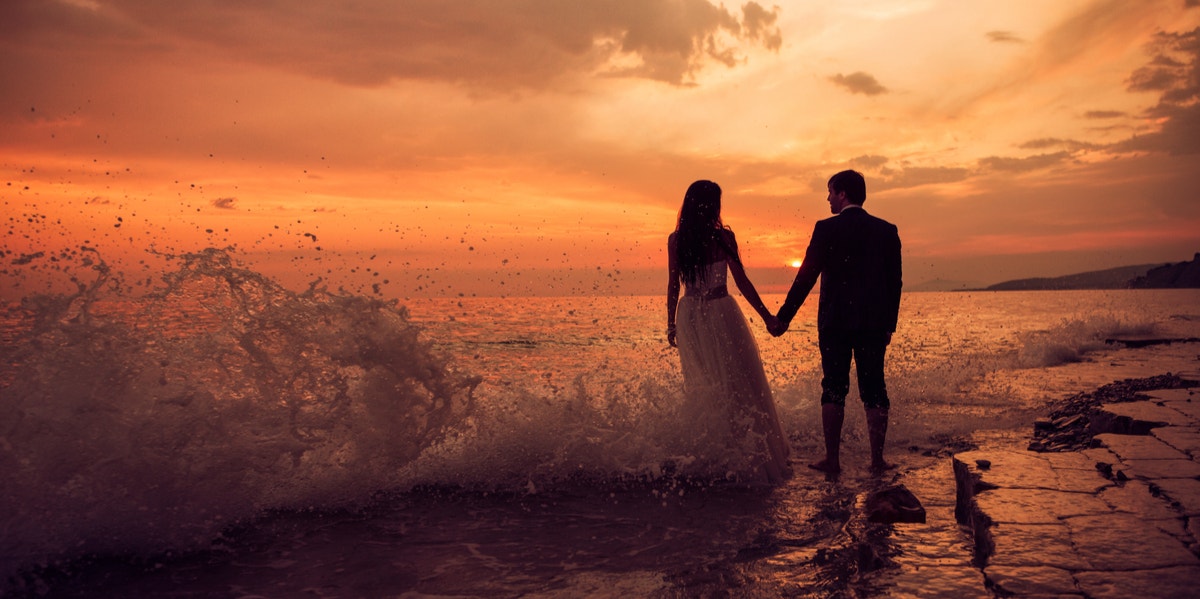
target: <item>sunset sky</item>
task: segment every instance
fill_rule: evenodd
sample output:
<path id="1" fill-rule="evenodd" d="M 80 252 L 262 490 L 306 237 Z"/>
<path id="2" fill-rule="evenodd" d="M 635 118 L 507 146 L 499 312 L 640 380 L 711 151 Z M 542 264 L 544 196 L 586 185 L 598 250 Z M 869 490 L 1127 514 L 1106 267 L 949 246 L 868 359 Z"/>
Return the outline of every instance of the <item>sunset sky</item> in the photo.
<path id="1" fill-rule="evenodd" d="M 5 0 L 0 3 L 0 201 L 7 227 L 0 239 L 2 277 L 27 283 L 49 270 L 48 256 L 85 243 L 125 269 L 145 259 L 145 248 L 171 253 L 235 244 L 241 260 L 294 283 L 320 276 L 381 283 L 384 295 L 657 292 L 665 286 L 665 242 L 687 185 L 697 178 L 713 179 L 724 188 L 724 215 L 767 291 L 787 282 L 815 221 L 828 215 L 824 181 L 837 170 L 856 167 L 868 177 L 868 210 L 900 226 L 908 287 L 939 279 L 984 283 L 1136 264 L 1190 260 L 1200 244 L 1200 0 L 864 0 L 722 3 L 706 0 L 286 0 Z"/>

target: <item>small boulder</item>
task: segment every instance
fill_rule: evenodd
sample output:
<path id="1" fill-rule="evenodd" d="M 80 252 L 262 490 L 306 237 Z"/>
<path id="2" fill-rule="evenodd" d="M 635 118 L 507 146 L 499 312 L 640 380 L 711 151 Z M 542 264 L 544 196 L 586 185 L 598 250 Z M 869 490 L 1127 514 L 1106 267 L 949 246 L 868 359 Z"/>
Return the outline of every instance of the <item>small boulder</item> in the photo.
<path id="1" fill-rule="evenodd" d="M 868 516 L 868 521 L 879 523 L 926 523 L 926 512 L 919 500 L 904 485 L 896 485 L 872 493 L 867 497 L 865 505 Z"/>

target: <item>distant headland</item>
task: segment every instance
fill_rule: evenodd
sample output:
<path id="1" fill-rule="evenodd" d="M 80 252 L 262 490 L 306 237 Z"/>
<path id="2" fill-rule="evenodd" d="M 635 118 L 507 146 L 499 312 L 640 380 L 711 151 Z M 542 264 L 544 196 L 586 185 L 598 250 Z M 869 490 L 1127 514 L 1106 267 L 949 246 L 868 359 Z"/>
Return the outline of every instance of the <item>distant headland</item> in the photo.
<path id="1" fill-rule="evenodd" d="M 1049 278 L 1034 278 L 1006 281 L 975 290 L 1000 291 L 1035 290 L 1078 290 L 1125 289 L 1200 288 L 1200 253 L 1196 253 L 1191 261 L 1175 263 L 1135 265 Z"/>

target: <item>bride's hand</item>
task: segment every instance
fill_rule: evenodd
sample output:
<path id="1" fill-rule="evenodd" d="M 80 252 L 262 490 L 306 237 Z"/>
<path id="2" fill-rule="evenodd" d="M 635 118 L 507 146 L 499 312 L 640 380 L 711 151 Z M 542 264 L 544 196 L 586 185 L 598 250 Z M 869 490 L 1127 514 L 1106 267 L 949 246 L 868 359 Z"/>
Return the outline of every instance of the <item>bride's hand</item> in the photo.
<path id="1" fill-rule="evenodd" d="M 775 315 L 768 314 L 763 317 L 768 332 L 773 336 L 778 336 L 782 333 L 780 321 Z"/>

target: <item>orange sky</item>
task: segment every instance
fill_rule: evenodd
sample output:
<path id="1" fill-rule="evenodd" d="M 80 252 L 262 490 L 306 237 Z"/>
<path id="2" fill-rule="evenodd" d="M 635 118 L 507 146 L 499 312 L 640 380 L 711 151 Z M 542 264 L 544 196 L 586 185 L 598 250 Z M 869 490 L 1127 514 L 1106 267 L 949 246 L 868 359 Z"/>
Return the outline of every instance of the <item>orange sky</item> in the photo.
<path id="1" fill-rule="evenodd" d="M 489 0 L 224 2 L 212 0 L 5 0 L 0 6 L 0 200 L 8 226 L 0 242 L 5 267 L 25 254 L 89 244 L 126 268 L 144 259 L 145 247 L 174 253 L 233 244 L 255 266 L 296 283 L 317 276 L 382 283 L 386 295 L 657 292 L 664 286 L 665 242 L 686 186 L 700 177 L 724 187 L 725 218 L 768 291 L 790 277 L 786 265 L 803 254 L 814 221 L 828 215 L 823 183 L 838 169 L 857 167 L 869 179 L 867 209 L 900 225 L 908 287 L 938 278 L 984 283 L 1141 263 L 1188 260 L 1200 245 L 1200 0 L 861 0 L 718 4 L 705 0 Z M 0 275 L 27 283 L 42 257 Z"/>

